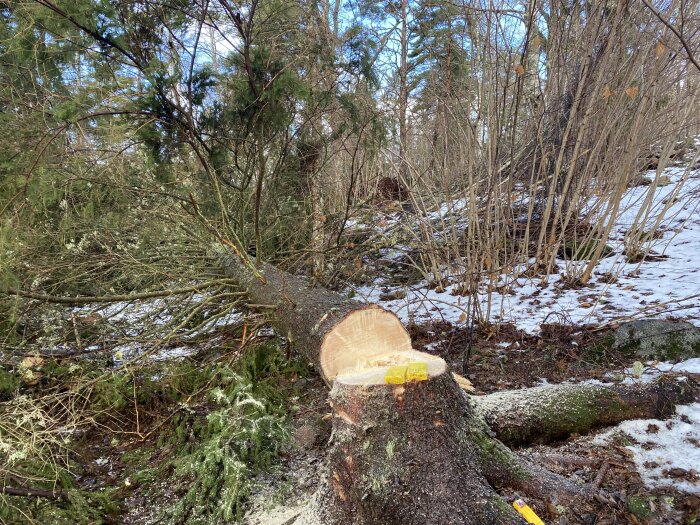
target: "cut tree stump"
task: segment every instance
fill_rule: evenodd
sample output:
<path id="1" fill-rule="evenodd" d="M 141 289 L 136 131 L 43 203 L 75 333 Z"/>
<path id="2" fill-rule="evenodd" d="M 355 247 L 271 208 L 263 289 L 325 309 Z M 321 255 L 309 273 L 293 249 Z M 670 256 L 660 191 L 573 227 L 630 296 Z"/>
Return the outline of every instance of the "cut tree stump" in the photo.
<path id="1" fill-rule="evenodd" d="M 387 385 L 385 380 L 392 367 L 383 366 L 337 376 L 330 394 L 334 416 L 332 442 L 320 488 L 298 523 L 306 525 L 352 525 L 356 524 L 393 525 L 424 525 L 519 524 L 524 523 L 514 510 L 498 496 L 481 472 L 478 450 L 471 446 L 472 432 L 469 423 L 469 407 L 465 395 L 448 372 L 443 360 L 430 363 L 427 379 Z"/>
<path id="2" fill-rule="evenodd" d="M 698 391 L 695 381 L 673 385 L 674 381 L 634 387 L 612 387 L 608 385 L 560 385 L 548 390 L 534 388 L 479 397 L 467 395 L 441 358 L 412 349 L 410 337 L 397 316 L 381 308 L 355 301 L 264 264 L 258 266 L 263 278 L 256 278 L 232 253 L 216 253 L 225 272 L 245 287 L 253 303 L 274 304 L 274 325 L 315 367 L 331 388 L 330 399 L 333 411 L 333 429 L 326 463 L 316 495 L 296 523 L 300 525 L 511 525 L 526 523 L 496 491 L 504 487 L 565 507 L 581 498 L 591 496 L 595 488 L 571 481 L 525 460 L 505 445 L 499 437 L 513 444 L 548 441 L 633 417 L 668 415 L 676 403 L 690 400 Z"/>

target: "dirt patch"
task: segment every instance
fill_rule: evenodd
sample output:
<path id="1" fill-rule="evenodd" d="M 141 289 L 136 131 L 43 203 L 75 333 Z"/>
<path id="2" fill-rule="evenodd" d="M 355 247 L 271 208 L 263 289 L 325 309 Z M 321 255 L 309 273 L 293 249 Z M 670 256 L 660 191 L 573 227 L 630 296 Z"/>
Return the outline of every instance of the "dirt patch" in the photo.
<path id="1" fill-rule="evenodd" d="M 624 443 L 601 446 L 592 443 L 594 436 L 581 437 L 573 437 L 557 446 L 539 446 L 528 449 L 524 455 L 533 461 L 563 475 L 596 486 L 599 491 L 595 497 L 575 508 L 568 510 L 564 523 L 607 525 L 618 524 L 694 524 L 700 515 L 693 507 L 694 496 L 671 490 L 650 490 L 646 488 L 636 470 L 629 450 L 624 447 Z M 532 501 L 532 506 L 547 523 L 562 523 L 557 506 L 548 501 Z"/>
<path id="2" fill-rule="evenodd" d="M 479 393 L 488 393 L 500 390 L 529 387 L 549 383 L 556 383 L 600 378 L 611 371 L 618 371 L 631 365 L 634 360 L 620 350 L 614 349 L 610 334 L 594 326 L 575 327 L 556 323 L 542 325 L 540 333 L 536 336 L 528 334 L 509 324 L 483 326 L 472 331 L 465 327 L 441 321 L 422 325 L 411 325 L 409 329 L 416 348 L 444 358 L 454 368 L 470 379 Z"/>

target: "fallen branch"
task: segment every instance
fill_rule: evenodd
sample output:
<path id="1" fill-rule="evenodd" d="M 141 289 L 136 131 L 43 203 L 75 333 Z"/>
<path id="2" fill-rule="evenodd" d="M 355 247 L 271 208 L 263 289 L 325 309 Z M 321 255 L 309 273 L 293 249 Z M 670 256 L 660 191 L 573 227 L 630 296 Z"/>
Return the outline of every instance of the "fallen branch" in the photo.
<path id="1" fill-rule="evenodd" d="M 38 497 L 52 499 L 62 499 L 66 500 L 69 499 L 67 494 L 60 490 L 52 490 L 30 487 L 11 487 L 7 486 L 1 487 L 0 485 L 0 493 L 13 496 Z"/>
<path id="2" fill-rule="evenodd" d="M 609 461 L 605 461 L 600 468 L 599 472 L 597 474 L 593 483 L 593 487 L 597 489 L 601 486 L 607 473 L 611 466 L 611 464 Z"/>
<path id="3" fill-rule="evenodd" d="M 499 439 L 506 444 L 520 446 L 535 443 L 546 443 L 575 434 L 583 434 L 597 427 L 608 426 L 630 419 L 665 418 L 673 414 L 677 404 L 690 402 L 697 396 L 700 389 L 697 382 L 692 380 L 679 381 L 673 376 L 663 376 L 656 381 L 648 383 L 608 385 L 604 384 L 567 384 L 553 385 L 501 392 L 473 398 L 476 408 Z"/>

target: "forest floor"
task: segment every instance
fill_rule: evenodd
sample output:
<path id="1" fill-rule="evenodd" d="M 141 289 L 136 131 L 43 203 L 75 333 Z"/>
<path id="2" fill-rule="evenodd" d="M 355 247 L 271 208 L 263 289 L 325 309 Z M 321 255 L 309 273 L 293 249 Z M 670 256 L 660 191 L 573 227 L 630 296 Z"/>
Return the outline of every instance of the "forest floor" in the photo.
<path id="1" fill-rule="evenodd" d="M 95 365 L 112 371 L 101 396 L 107 404 L 94 409 L 96 423 L 88 432 L 74 428 L 74 438 L 79 447 L 71 452 L 71 473 L 75 487 L 85 494 L 105 494 L 110 501 L 101 508 L 88 498 L 96 517 L 79 522 L 143 525 L 161 523 L 227 523 L 239 518 L 248 525 L 290 525 L 316 489 L 331 428 L 326 386 L 305 364 L 285 353 L 285 342 L 265 327 L 250 325 L 237 311 L 229 311 L 191 339 L 159 347 L 137 370 L 130 361 L 143 350 L 136 345 L 117 345 L 96 361 L 89 357 L 76 361 L 85 372 Z M 482 309 L 489 312 L 491 322 L 472 326 L 465 321 L 467 309 L 453 282 L 440 291 L 425 281 L 400 284 L 373 269 L 400 264 L 410 246 L 387 246 L 363 262 L 375 273 L 370 282 L 357 285 L 347 292 L 393 310 L 407 323 L 415 348 L 443 357 L 456 371 L 472 380 L 477 395 L 540 385 L 593 381 L 606 383 L 644 381 L 663 373 L 700 379 L 700 355 L 679 363 L 649 361 L 612 345 L 611 330 L 629 319 L 659 318 L 689 321 L 697 326 L 700 315 L 700 212 L 700 171 L 690 172 L 682 186 L 683 169 L 677 166 L 666 171 L 670 183 L 657 187 L 649 221 L 654 221 L 667 199 L 673 199 L 648 247 L 653 256 L 641 261 L 628 261 L 623 251 L 624 236 L 644 196 L 645 187 L 630 188 L 625 195 L 623 211 L 608 241 L 614 251 L 597 266 L 591 284 L 571 287 L 562 272 L 543 277 L 501 276 L 495 293 L 479 295 Z M 678 407 L 676 415 L 667 421 L 633 421 L 586 436 L 572 436 L 555 444 L 535 446 L 519 451 L 547 468 L 602 489 L 599 498 L 564 511 L 542 500 L 527 501 L 548 524 L 700 524 L 700 402 Z M 139 324 L 165 322 L 169 305 L 157 300 L 135 306 L 113 305 L 96 309 L 124 338 L 137 337 Z M 65 390 L 76 374 L 71 360 L 57 358 L 43 366 L 41 383 L 24 387 L 27 396 L 47 387 Z M 28 521 L 20 513 L 6 523 L 74 523 L 71 519 L 47 521 L 35 508 Z M 378 227 L 386 229 L 405 218 L 400 214 L 389 214 Z M 559 260 L 557 265 L 564 270 L 582 262 Z M 458 207 L 455 203 L 436 212 L 436 217 Z M 508 502 L 524 495 L 503 492 Z M 207 509 L 206 501 L 219 501 Z"/>
<path id="2" fill-rule="evenodd" d="M 700 402 L 678 408 L 677 415 L 667 421 L 645 420 L 632 421 L 585 436 L 574 436 L 551 445 L 536 445 L 519 451 L 534 461 L 578 481 L 595 484 L 605 496 L 564 513 L 545 501 L 527 500 L 546 523 L 597 524 L 687 524 L 700 523 Z M 644 381 L 653 375 L 654 366 L 648 366 L 640 377 L 632 373 L 634 357 L 607 347 L 605 358 L 601 360 L 601 348 L 591 343 L 601 337 L 589 329 L 574 329 L 570 326 L 550 325 L 538 336 L 529 335 L 510 326 L 494 332 L 479 332 L 472 335 L 470 364 L 465 373 L 480 394 L 524 387 L 566 382 L 601 381 Z M 320 381 L 310 383 L 302 408 L 293 418 L 295 451 L 282 460 L 283 469 L 278 474 L 261 477 L 258 492 L 252 499 L 245 523 L 249 525 L 286 525 L 300 511 L 316 488 L 317 470 L 323 463 L 325 445 L 330 435 L 330 409 L 318 393 L 325 386 Z M 411 332 L 417 347 L 442 356 L 454 363 L 462 363 L 466 331 L 443 321 L 412 327 Z M 676 376 L 700 379 L 700 359 L 692 359 L 677 365 Z M 503 496 L 511 502 L 524 495 L 504 491 Z M 279 504 L 280 489 L 284 494 L 284 504 Z"/>
<path id="3" fill-rule="evenodd" d="M 597 435 L 573 436 L 556 444 L 535 446 L 520 451 L 531 459 L 573 479 L 598 485 L 605 496 L 560 515 L 560 510 L 544 501 L 527 501 L 547 523 L 581 524 L 668 523 L 691 524 L 700 519 L 700 404 L 679 407 L 676 417 L 666 421 L 641 421 L 624 423 L 616 429 L 603 429 Z M 157 401 L 155 391 L 148 398 L 139 399 L 140 422 L 133 412 L 124 413 L 120 422 L 112 421 L 82 436 L 79 452 L 78 487 L 87 491 L 109 490 L 120 510 L 103 522 L 139 525 L 162 523 L 200 523 L 192 518 L 173 518 L 172 509 L 203 481 L 195 475 L 178 473 L 179 463 L 170 458 L 189 446 L 196 451 L 208 438 L 187 422 L 187 414 L 205 416 L 217 409 L 208 399 L 178 400 L 179 408 Z M 463 350 L 471 338 L 471 353 L 466 373 L 480 395 L 496 391 L 561 382 L 644 380 L 651 367 L 640 376 L 632 372 L 634 357 L 612 348 L 594 345 L 601 337 L 592 327 L 575 330 L 572 326 L 550 325 L 534 336 L 510 326 L 468 334 L 465 329 L 443 322 L 410 326 L 416 347 L 444 357 L 454 365 L 461 366 L 464 359 Z M 293 361 L 284 373 L 272 372 L 278 400 L 286 398 L 288 412 L 284 419 L 291 436 L 272 465 L 251 473 L 250 494 L 242 501 L 243 522 L 249 525 L 285 525 L 296 516 L 315 490 L 331 430 L 330 409 L 326 401 L 327 389 L 318 376 Z M 240 360 L 240 349 L 233 345 L 227 354 L 184 356 L 175 353 L 157 364 L 174 377 L 208 369 L 207 361 L 217 367 Z M 700 359 L 690 359 L 678 375 L 700 378 Z M 225 329 L 213 335 L 212 346 L 221 345 L 221 338 L 232 339 L 235 335 Z M 180 382 L 170 391 L 166 385 L 158 385 L 162 395 L 171 396 L 179 390 L 190 391 Z M 503 496 L 510 501 L 523 495 L 505 492 Z M 260 381 L 265 383 L 268 372 L 259 372 Z M 138 387 L 147 390 L 156 384 L 142 384 Z M 197 468 L 207 469 L 207 462 L 199 462 Z M 227 523 L 224 519 L 210 523 Z"/>
<path id="4" fill-rule="evenodd" d="M 99 513 L 101 518 L 84 522 L 141 525 L 164 523 L 230 523 L 233 518 L 197 515 L 196 494 L 221 504 L 222 486 L 208 487 L 226 471 L 226 460 L 213 460 L 201 452 L 209 446 L 236 448 L 240 442 L 257 439 L 251 429 L 236 427 L 238 413 L 218 406 L 209 389 L 213 381 L 227 392 L 226 374 L 235 373 L 236 381 L 251 381 L 260 386 L 250 391 L 257 400 L 270 400 L 271 410 L 249 414 L 252 422 L 277 413 L 282 428 L 274 437 L 282 444 L 269 463 L 250 464 L 234 505 L 246 525 L 290 525 L 316 489 L 332 427 L 326 388 L 320 378 L 296 358 L 284 359 L 277 338 L 263 328 L 241 352 L 239 328 L 219 327 L 209 334 L 199 352 L 165 351 L 136 374 L 140 396 L 132 398 L 131 383 L 125 383 L 124 404 L 117 404 L 119 417 L 111 418 L 78 437 L 80 445 L 74 456 L 77 487 L 88 493 L 107 492 L 114 508 Z M 602 496 L 565 512 L 543 500 L 527 500 L 546 523 L 595 524 L 692 524 L 700 521 L 700 403 L 679 407 L 675 416 L 667 421 L 646 420 L 629 422 L 585 436 L 576 436 L 548 445 L 536 445 L 519 451 L 534 461 L 575 480 L 598 485 Z M 663 363 L 649 363 L 641 373 L 633 369 L 637 357 L 609 346 L 596 326 L 546 325 L 535 336 L 509 325 L 470 332 L 464 327 L 442 321 L 409 326 L 416 348 L 444 357 L 472 381 L 477 395 L 553 383 L 646 381 L 659 370 L 700 380 L 700 359 L 688 359 L 671 370 Z M 224 424 L 236 430 L 233 434 L 201 427 L 219 412 L 227 418 Z M 525 495 L 508 492 L 501 493 L 509 502 Z M 189 500 L 193 510 L 180 511 L 177 504 Z M 466 369 L 464 350 L 471 347 Z"/>
<path id="5" fill-rule="evenodd" d="M 649 192 L 649 185 L 639 185 L 626 189 L 620 204 L 620 210 L 606 243 L 611 252 L 595 266 L 592 279 L 583 286 L 571 285 L 572 277 L 578 276 L 589 261 L 558 257 L 552 275 L 530 274 L 526 263 L 520 270 L 499 274 L 486 291 L 483 287 L 478 295 L 482 317 L 492 323 L 510 323 L 527 333 L 535 334 L 547 323 L 582 326 L 590 324 L 605 325 L 635 318 L 656 317 L 673 317 L 694 320 L 700 317 L 700 258 L 700 169 L 689 171 L 682 165 L 667 168 L 659 177 L 660 182 L 653 193 L 648 211 L 640 212 Z M 461 295 L 459 277 L 440 288 L 419 278 L 408 284 L 397 282 L 397 277 L 382 272 L 370 282 L 354 288 L 355 293 L 369 302 L 378 303 L 393 311 L 406 322 L 446 321 L 455 324 L 471 317 L 467 298 Z M 466 203 L 458 199 L 421 218 L 398 212 L 385 214 L 383 218 L 359 219 L 351 223 L 351 228 L 382 230 L 418 229 L 413 222 L 426 220 L 431 223 L 436 238 L 449 238 L 452 229 L 464 228 L 460 214 Z M 416 258 L 411 246 L 399 240 L 364 259 L 366 264 L 405 273 Z M 627 257 L 624 241 L 633 227 L 645 232 L 647 239 L 642 245 L 647 257 L 642 259 Z M 643 179 L 647 184 L 657 176 L 650 170 Z"/>

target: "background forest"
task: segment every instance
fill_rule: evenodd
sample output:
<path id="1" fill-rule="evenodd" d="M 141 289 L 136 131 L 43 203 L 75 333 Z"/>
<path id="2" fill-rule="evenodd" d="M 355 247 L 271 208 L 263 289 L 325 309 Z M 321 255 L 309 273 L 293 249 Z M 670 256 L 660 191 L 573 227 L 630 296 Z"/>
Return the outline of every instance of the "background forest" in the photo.
<path id="1" fill-rule="evenodd" d="M 624 210 L 625 191 L 640 186 L 646 192 L 628 222 L 621 245 L 626 262 L 638 263 L 660 255 L 649 246 L 698 162 L 700 123 L 700 3 L 693 0 L 297 0 L 0 0 L 0 475 L 0 484 L 21 492 L 0 494 L 0 523 L 113 523 L 130 484 L 157 485 L 136 467 L 156 463 L 188 483 L 158 518 L 173 523 L 216 523 L 242 516 L 253 475 L 270 467 L 290 437 L 285 402 L 298 396 L 298 378 L 308 376 L 307 364 L 278 352 L 279 340 L 260 331 L 271 305 L 251 304 L 217 264 L 221 247 L 243 260 L 253 274 L 262 260 L 353 297 L 382 276 L 387 301 L 404 299 L 406 287 L 417 283 L 461 302 L 459 322 L 493 334 L 506 311 L 492 300 L 521 278 L 546 286 L 553 276 L 575 289 L 587 286 L 612 248 L 606 243 Z M 75 450 L 98 445 L 126 453 L 120 483 L 90 488 Z M 170 364 L 162 355 L 184 348 L 199 358 Z M 653 191 L 665 185 L 670 192 L 658 215 Z M 681 161 L 683 167 L 672 181 L 663 170 Z M 227 476 L 204 477 L 202 464 Z M 179 454 L 171 463 L 157 453 L 159 449 Z"/>

